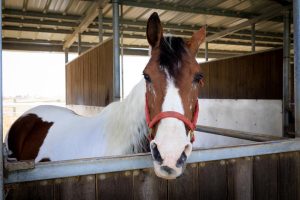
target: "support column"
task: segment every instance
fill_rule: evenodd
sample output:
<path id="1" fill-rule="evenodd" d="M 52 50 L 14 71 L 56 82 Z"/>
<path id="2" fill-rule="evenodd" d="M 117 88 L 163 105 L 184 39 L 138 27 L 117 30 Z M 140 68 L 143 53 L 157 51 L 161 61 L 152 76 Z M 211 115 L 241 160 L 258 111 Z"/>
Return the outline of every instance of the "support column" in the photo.
<path id="1" fill-rule="evenodd" d="M 68 63 L 69 62 L 68 55 L 68 49 L 65 49 L 65 63 Z"/>
<path id="2" fill-rule="evenodd" d="M 291 102 L 289 97 L 290 97 L 289 91 L 290 86 L 289 86 L 290 66 L 290 11 L 286 10 L 284 14 L 283 23 L 284 23 L 283 42 L 283 89 L 282 93 L 283 99 L 282 98 L 283 122 L 283 126 L 282 124 L 283 130 L 283 136 L 286 135 L 289 127 L 289 106 Z"/>
<path id="3" fill-rule="evenodd" d="M 0 26 L 0 200 L 4 200 L 4 185 L 3 180 L 4 176 L 3 161 L 3 103 L 2 101 L 3 97 L 2 90 L 3 86 L 2 81 L 3 80 L 2 75 L 2 26 Z M 0 0 L 0 16 L 2 16 L 2 3 Z M 2 24 L 2 17 L 0 17 L 0 24 Z"/>
<path id="4" fill-rule="evenodd" d="M 114 0 L 112 1 L 113 11 L 113 77 L 113 93 L 114 101 L 118 101 L 120 98 L 120 50 L 119 31 L 119 2 L 118 0 Z"/>
<path id="5" fill-rule="evenodd" d="M 78 33 L 78 55 L 82 54 L 81 53 L 81 33 Z"/>
<path id="6" fill-rule="evenodd" d="M 103 42 L 103 8 L 101 7 L 99 7 L 98 19 L 98 23 L 99 37 L 99 43 Z"/>
<path id="7" fill-rule="evenodd" d="M 293 8 L 294 36 L 294 81 L 295 101 L 294 99 L 295 107 L 295 133 L 296 137 L 300 137 L 300 14 L 299 16 L 300 8 L 300 0 L 293 0 Z"/>
<path id="8" fill-rule="evenodd" d="M 205 61 L 208 61 L 208 42 L 205 42 Z"/>
<path id="9" fill-rule="evenodd" d="M 255 33 L 255 24 L 252 24 L 251 27 L 251 51 L 254 52 L 255 52 L 255 42 L 256 38 Z"/>
<path id="10" fill-rule="evenodd" d="M 121 51 L 121 66 L 120 64 L 121 70 L 121 85 L 120 83 L 121 87 L 121 99 L 124 99 L 124 35 L 123 37 L 124 32 L 124 28 L 123 19 L 124 21 L 123 14 L 123 5 L 121 5 L 121 24 L 120 22 L 121 26 L 121 49 L 120 47 Z"/>

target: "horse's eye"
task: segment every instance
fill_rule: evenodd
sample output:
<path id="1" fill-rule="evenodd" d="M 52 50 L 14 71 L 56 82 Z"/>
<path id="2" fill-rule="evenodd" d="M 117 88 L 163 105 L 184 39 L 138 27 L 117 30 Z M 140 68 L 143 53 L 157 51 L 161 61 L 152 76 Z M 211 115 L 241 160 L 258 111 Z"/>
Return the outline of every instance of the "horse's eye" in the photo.
<path id="1" fill-rule="evenodd" d="M 149 75 L 144 73 L 143 75 L 145 80 L 149 83 L 151 82 L 151 79 Z"/>
<path id="2" fill-rule="evenodd" d="M 198 73 L 196 74 L 195 75 L 193 81 L 195 83 L 199 83 L 202 78 L 203 78 L 203 74 L 202 73 Z"/>

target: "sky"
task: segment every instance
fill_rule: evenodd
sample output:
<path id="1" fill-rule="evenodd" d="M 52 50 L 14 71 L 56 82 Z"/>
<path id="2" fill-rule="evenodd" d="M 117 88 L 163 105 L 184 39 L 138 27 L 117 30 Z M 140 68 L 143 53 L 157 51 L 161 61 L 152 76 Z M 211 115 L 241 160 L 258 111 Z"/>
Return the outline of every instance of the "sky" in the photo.
<path id="1" fill-rule="evenodd" d="M 65 66 L 64 61 L 65 57 L 64 53 L 42 52 L 5 51 L 4 51 L 3 52 L 3 97 L 10 97 L 20 96 L 43 97 L 65 99 Z M 142 56 L 124 56 L 124 93 L 126 97 L 132 88 L 142 79 L 142 72 L 148 61 L 148 57 Z M 69 60 L 73 59 L 78 55 L 74 54 L 69 54 Z"/>
<path id="2" fill-rule="evenodd" d="M 65 100 L 65 65 L 64 61 L 65 57 L 64 53 L 42 52 L 7 51 L 3 51 L 3 96 L 6 97 L 25 96 L 36 97 L 44 97 Z M 124 65 L 123 69 L 124 75 L 124 96 L 126 97 L 131 90 L 143 77 L 142 72 L 149 59 L 149 56 L 124 56 L 123 61 Z M 77 55 L 74 53 L 69 55 L 69 60 L 74 59 Z"/>

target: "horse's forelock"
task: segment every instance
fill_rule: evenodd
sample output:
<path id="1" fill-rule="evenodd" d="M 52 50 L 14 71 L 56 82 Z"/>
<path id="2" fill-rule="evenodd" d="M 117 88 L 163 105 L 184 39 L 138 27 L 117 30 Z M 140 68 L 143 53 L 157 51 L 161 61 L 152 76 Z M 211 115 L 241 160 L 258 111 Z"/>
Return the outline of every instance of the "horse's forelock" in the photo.
<path id="1" fill-rule="evenodd" d="M 180 66 L 181 66 L 183 54 L 187 53 L 186 52 L 185 43 L 183 39 L 179 37 L 172 37 L 168 36 L 163 38 L 160 43 L 160 66 L 168 71 L 168 73 L 171 77 L 175 77 L 178 75 Z"/>

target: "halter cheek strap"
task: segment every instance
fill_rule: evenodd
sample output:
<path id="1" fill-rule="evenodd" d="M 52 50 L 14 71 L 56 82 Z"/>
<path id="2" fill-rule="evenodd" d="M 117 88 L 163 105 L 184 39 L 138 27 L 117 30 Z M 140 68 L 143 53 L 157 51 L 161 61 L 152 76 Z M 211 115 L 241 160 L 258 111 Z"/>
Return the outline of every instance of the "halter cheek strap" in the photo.
<path id="1" fill-rule="evenodd" d="M 148 126 L 150 130 L 149 136 L 149 140 L 153 140 L 154 138 L 154 136 L 152 134 L 152 129 L 161 119 L 168 118 L 175 118 L 182 121 L 190 130 L 189 133 L 191 138 L 191 142 L 194 142 L 195 138 L 193 133 L 196 128 L 197 119 L 198 119 L 199 108 L 198 101 L 196 102 L 194 114 L 192 120 L 190 120 L 182 114 L 178 112 L 173 111 L 169 111 L 161 112 L 154 116 L 152 120 L 150 118 L 150 114 L 148 106 L 147 94 L 145 98 L 146 99 L 145 106 L 146 121 Z"/>

